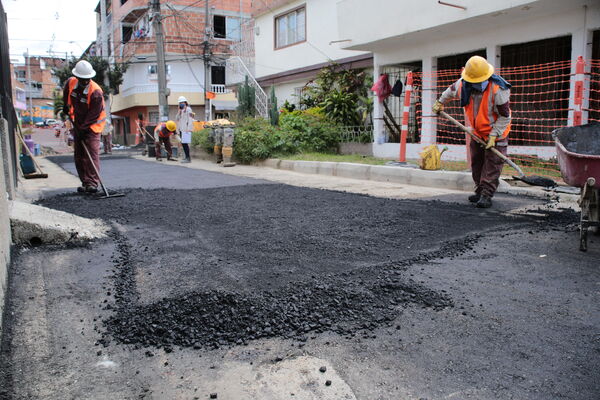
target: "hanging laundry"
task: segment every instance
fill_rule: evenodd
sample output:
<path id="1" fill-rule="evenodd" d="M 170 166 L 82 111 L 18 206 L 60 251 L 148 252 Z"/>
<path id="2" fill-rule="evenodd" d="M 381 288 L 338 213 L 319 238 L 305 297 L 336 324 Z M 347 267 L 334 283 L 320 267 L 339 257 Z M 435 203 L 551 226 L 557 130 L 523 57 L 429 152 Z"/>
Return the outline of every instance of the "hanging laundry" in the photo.
<path id="1" fill-rule="evenodd" d="M 379 78 L 372 87 L 371 91 L 375 92 L 378 97 L 379 102 L 383 102 L 391 93 L 392 88 L 389 83 L 389 78 L 387 74 L 381 74 Z"/>
<path id="2" fill-rule="evenodd" d="M 392 89 L 391 94 L 397 97 L 400 97 L 402 93 L 403 89 L 403 85 L 400 79 L 398 79 L 395 83 Z"/>

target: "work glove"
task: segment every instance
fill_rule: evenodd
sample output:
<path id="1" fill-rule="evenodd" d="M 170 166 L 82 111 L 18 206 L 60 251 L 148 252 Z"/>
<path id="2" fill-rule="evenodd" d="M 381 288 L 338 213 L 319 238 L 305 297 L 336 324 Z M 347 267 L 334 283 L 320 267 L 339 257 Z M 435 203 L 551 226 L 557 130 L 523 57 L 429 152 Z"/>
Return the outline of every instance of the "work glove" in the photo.
<path id="1" fill-rule="evenodd" d="M 440 101 L 436 100 L 432 107 L 432 111 L 436 114 L 438 114 L 442 111 L 444 110 L 444 105 Z"/>
<path id="2" fill-rule="evenodd" d="M 497 137 L 495 136 L 490 135 L 489 137 L 486 145 L 485 148 L 487 150 L 495 146 Z"/>

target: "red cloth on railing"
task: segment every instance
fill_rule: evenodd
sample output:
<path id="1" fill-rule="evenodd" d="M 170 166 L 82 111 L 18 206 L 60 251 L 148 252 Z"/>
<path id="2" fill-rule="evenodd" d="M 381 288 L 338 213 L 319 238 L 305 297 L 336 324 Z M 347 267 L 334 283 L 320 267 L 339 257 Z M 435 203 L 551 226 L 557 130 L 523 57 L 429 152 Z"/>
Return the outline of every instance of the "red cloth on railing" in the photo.
<path id="1" fill-rule="evenodd" d="M 371 91 L 375 92 L 378 97 L 380 103 L 382 103 L 386 98 L 390 96 L 392 88 L 389 82 L 389 78 L 387 74 L 381 74 L 379 78 L 372 87 Z"/>

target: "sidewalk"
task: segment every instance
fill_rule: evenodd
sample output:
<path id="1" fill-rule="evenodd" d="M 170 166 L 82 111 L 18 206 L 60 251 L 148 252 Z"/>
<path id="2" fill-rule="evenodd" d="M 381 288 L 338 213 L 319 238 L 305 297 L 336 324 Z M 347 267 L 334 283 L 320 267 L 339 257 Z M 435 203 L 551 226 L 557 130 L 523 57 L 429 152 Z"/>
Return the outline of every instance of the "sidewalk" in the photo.
<path id="1" fill-rule="evenodd" d="M 315 188 L 363 194 L 379 197 L 392 198 L 426 198 L 453 194 L 463 195 L 464 191 L 422 186 L 416 186 L 408 184 L 399 184 L 391 182 L 384 182 L 335 176 L 320 175 L 272 168 L 266 166 L 244 165 L 237 165 L 233 167 L 223 167 L 211 161 L 195 158 L 188 164 L 177 163 L 178 166 L 189 168 L 198 169 L 251 178 L 262 179 L 295 186 Z M 133 158 L 155 163 L 154 158 L 145 157 L 140 155 Z"/>

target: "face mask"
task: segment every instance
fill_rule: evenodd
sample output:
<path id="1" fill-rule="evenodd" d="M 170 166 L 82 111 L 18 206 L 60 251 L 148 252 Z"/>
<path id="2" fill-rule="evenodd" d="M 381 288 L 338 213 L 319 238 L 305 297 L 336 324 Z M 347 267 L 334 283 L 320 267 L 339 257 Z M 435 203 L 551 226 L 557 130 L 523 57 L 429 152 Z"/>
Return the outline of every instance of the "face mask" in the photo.
<path id="1" fill-rule="evenodd" d="M 484 92 L 488 85 L 488 81 L 486 79 L 486 81 L 478 83 L 471 83 L 471 85 L 472 89 L 473 89 L 480 92 Z"/>
<path id="2" fill-rule="evenodd" d="M 184 109 L 185 108 L 185 104 L 184 103 L 180 103 L 179 105 L 179 109 Z"/>
<path id="3" fill-rule="evenodd" d="M 90 82 L 90 79 L 77 78 L 78 80 L 78 84 L 83 87 L 87 87 Z"/>

